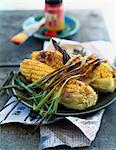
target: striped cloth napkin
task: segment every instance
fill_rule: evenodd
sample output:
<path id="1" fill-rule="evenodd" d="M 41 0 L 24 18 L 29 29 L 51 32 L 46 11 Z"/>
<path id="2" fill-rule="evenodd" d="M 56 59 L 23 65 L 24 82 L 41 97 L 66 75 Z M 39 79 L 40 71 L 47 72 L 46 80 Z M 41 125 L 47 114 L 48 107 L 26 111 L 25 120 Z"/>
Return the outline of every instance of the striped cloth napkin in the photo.
<path id="1" fill-rule="evenodd" d="M 71 148 L 76 147 L 90 146 L 92 141 L 94 140 L 99 129 L 104 110 L 102 110 L 91 116 L 85 119 L 77 118 L 79 117 L 74 117 L 56 118 L 55 122 L 51 124 L 47 124 L 45 122 L 40 128 L 40 139 L 39 150 L 45 149 L 46 148 L 64 145 L 71 147 Z M 22 123 L 28 125 L 36 125 L 39 123 L 39 119 L 38 118 L 31 120 L 30 119 L 29 115 L 31 110 L 32 109 L 26 106 L 15 98 L 16 97 L 11 97 L 6 104 L 7 107 L 3 107 L 5 108 L 0 112 L 0 124 L 4 124 L 16 122 L 18 123 Z"/>

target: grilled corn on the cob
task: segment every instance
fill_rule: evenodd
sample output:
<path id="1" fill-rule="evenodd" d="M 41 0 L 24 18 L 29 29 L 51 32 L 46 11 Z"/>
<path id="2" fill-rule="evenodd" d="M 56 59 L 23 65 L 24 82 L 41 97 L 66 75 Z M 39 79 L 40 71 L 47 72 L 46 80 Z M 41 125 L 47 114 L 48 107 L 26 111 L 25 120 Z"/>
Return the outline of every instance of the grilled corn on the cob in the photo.
<path id="1" fill-rule="evenodd" d="M 64 65 L 63 62 L 63 57 L 61 53 L 57 51 L 47 51 L 49 50 L 45 51 L 41 50 L 43 51 L 34 51 L 32 54 L 32 59 L 35 60 L 36 60 L 48 65 L 49 66 L 55 69 L 56 69 L 63 66 Z"/>
<path id="2" fill-rule="evenodd" d="M 103 62 L 98 66 L 97 65 L 96 69 L 94 69 L 90 75 L 89 76 L 89 77 L 93 77 L 104 78 L 113 78 L 114 71 L 113 71 L 112 67 L 108 64 L 104 62 Z"/>
<path id="3" fill-rule="evenodd" d="M 97 99 L 97 95 L 95 91 L 88 85 L 87 85 L 81 81 L 79 81 L 75 79 L 70 79 L 63 89 L 62 97 L 60 103 L 61 103 L 67 107 L 70 108 L 82 110 L 87 108 L 96 104 Z M 38 80 L 39 78 L 39 80 L 44 76 L 54 71 L 51 67 L 38 61 L 27 59 L 23 61 L 22 62 L 20 65 L 20 71 L 25 78 L 30 81 L 34 82 Z"/>
<path id="4" fill-rule="evenodd" d="M 75 79 L 71 79 L 66 85 L 63 91 L 62 99 L 60 103 L 67 107 L 72 109 L 83 110 L 90 107 L 95 105 L 97 101 L 98 98 L 96 93 L 91 86 L 88 85 L 81 81 Z"/>
<path id="5" fill-rule="evenodd" d="M 54 71 L 54 69 L 47 65 L 38 61 L 33 60 L 29 59 L 27 59 L 23 60 L 20 64 L 20 71 L 22 75 L 24 75 L 27 80 L 30 81 L 34 82 L 41 79 L 41 78 Z"/>
<path id="6" fill-rule="evenodd" d="M 116 82 L 115 78 L 116 78 L 115 74 L 116 70 L 111 67 L 108 63 L 103 62 L 98 66 L 97 66 L 95 70 L 93 70 L 91 74 L 89 74 L 87 78 L 97 78 L 90 84 L 98 90 L 102 92 L 112 92 L 114 91 L 116 87 L 115 88 L 116 83 L 114 82 Z"/>

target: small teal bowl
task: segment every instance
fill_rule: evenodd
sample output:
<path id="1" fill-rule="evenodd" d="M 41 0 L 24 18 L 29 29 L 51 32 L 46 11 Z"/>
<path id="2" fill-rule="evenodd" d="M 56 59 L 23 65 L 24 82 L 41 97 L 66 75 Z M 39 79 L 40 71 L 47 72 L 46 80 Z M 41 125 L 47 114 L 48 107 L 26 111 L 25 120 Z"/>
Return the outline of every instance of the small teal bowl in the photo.
<path id="1" fill-rule="evenodd" d="M 72 36 L 77 33 L 80 27 L 80 25 L 79 21 L 73 18 L 74 17 L 65 16 L 65 26 L 63 30 L 58 32 L 57 31 L 57 36 L 55 37 L 60 38 L 68 38 Z M 52 37 L 45 36 L 44 34 L 47 30 L 44 24 L 43 26 L 41 26 L 39 30 L 35 33 L 34 34 L 33 36 L 37 38 L 45 40 L 48 40 Z M 34 23 L 38 21 L 43 17 L 41 16 L 36 17 L 38 16 L 35 17 L 33 16 L 31 17 L 26 19 L 24 22 L 22 28 L 23 26 L 23 30 L 24 30 L 26 29 Z"/>

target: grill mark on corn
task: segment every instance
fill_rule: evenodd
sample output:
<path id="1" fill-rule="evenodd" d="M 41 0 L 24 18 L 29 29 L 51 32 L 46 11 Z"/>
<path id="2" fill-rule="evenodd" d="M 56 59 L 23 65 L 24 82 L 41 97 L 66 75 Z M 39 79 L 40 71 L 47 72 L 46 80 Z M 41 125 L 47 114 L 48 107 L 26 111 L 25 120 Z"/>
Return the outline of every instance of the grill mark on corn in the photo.
<path id="1" fill-rule="evenodd" d="M 49 66 L 50 66 L 55 69 L 60 67 L 63 66 L 63 57 L 61 53 L 57 51 L 40 51 L 38 52 L 33 52 L 32 55 L 32 59 L 35 60 L 39 61 L 48 65 Z"/>
<path id="2" fill-rule="evenodd" d="M 87 78 L 88 77 L 93 77 L 106 78 L 113 78 L 113 72 L 112 74 L 113 71 L 111 66 L 106 63 L 102 62 L 99 66 L 96 67 L 96 70 L 95 68 L 91 74 L 88 74 Z"/>
<path id="3" fill-rule="evenodd" d="M 20 67 L 21 73 L 25 76 L 26 76 L 27 79 L 32 81 L 41 79 L 41 78 L 49 73 L 53 72 L 55 70 L 49 66 L 37 61 L 31 60 L 27 60 L 29 59 L 25 60 L 21 63 Z M 38 75 L 39 73 L 39 77 Z M 31 74 L 31 78 L 30 76 Z"/>

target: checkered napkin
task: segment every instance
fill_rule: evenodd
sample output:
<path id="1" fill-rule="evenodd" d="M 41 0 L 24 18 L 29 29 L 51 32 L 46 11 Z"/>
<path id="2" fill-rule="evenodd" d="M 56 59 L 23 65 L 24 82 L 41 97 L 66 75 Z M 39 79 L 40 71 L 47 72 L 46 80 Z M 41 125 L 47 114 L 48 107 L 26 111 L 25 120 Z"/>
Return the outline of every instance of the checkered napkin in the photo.
<path id="1" fill-rule="evenodd" d="M 76 117 L 71 117 L 71 116 L 63 118 L 57 118 L 54 123 L 50 124 L 45 124 L 41 125 L 40 130 L 40 139 L 39 150 L 40 150 L 51 147 L 60 146 L 64 145 L 72 148 L 77 147 L 90 146 L 92 141 L 94 140 L 99 129 L 104 111 L 105 110 L 101 110 L 93 115 L 88 117 L 84 119 Z M 20 102 L 14 97 L 11 97 L 7 103 L 6 104 L 7 107 L 3 107 L 5 108 L 0 112 L 0 123 L 2 124 L 15 122 L 19 122 L 25 124 L 35 125 L 39 123 L 39 118 L 36 118 L 32 120 L 31 121 L 29 116 L 31 109 Z M 113 63 L 115 54 L 113 54 L 113 49 L 110 43 L 108 42 L 99 41 L 97 42 L 92 42 L 82 43 L 83 46 L 87 48 L 87 52 L 88 54 L 93 53 L 95 53 L 101 57 L 105 57 L 106 58 L 111 62 L 109 63 Z M 58 41 L 59 41 L 60 45 L 64 46 L 65 47 L 68 43 L 68 48 L 70 45 L 70 49 L 74 49 L 74 47 L 78 46 L 79 43 L 71 41 L 66 40 L 54 39 Z M 54 47 L 50 44 L 49 43 L 48 49 L 52 48 Z M 106 51 L 104 52 L 101 51 Z"/>

